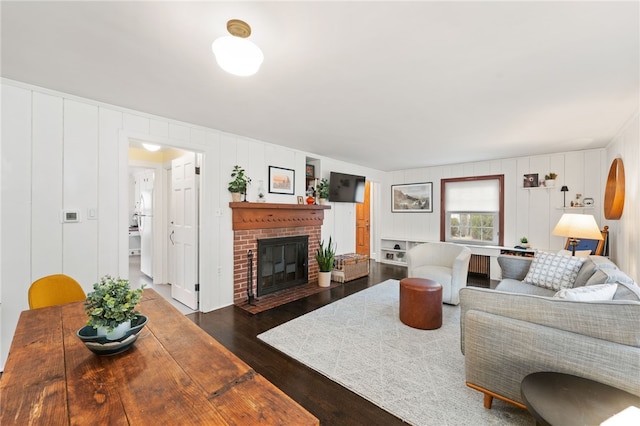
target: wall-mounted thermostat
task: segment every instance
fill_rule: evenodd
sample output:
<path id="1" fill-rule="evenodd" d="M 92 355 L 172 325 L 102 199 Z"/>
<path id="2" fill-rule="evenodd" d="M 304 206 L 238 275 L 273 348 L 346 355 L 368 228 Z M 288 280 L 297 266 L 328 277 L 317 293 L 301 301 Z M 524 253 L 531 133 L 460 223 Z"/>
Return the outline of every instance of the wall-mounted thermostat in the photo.
<path id="1" fill-rule="evenodd" d="M 79 210 L 63 210 L 62 215 L 62 222 L 65 223 L 70 223 L 79 222 L 80 220 L 80 215 Z"/>

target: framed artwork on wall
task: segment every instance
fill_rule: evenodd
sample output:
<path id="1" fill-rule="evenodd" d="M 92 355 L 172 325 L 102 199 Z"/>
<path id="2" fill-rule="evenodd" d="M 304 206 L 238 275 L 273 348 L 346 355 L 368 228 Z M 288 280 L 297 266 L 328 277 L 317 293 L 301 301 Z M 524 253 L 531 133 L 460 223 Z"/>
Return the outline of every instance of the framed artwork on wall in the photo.
<path id="1" fill-rule="evenodd" d="M 523 183 L 523 187 L 527 188 L 531 188 L 538 187 L 539 185 L 538 174 L 536 173 L 534 174 L 525 174 L 524 176 Z"/>
<path id="2" fill-rule="evenodd" d="M 407 184 L 391 185 L 392 197 L 392 212 L 433 212 L 432 191 L 432 182 L 426 182 L 424 183 L 417 183 Z"/>
<path id="3" fill-rule="evenodd" d="M 306 177 L 315 177 L 315 166 L 310 164 L 306 164 L 306 174 L 305 172 Z"/>
<path id="4" fill-rule="evenodd" d="M 271 193 L 286 194 L 293 195 L 295 186 L 295 171 L 291 169 L 282 168 L 274 166 L 269 166 L 269 192 Z"/>

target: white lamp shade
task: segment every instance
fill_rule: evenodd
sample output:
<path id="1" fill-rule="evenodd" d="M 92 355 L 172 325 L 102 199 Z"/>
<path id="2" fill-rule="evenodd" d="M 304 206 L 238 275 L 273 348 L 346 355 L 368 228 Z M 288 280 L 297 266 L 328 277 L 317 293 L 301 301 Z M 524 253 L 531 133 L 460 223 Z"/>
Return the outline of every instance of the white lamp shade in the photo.
<path id="1" fill-rule="evenodd" d="M 578 238 L 596 240 L 603 240 L 602 234 L 593 216 L 586 214 L 563 214 L 551 234 L 571 238 Z"/>
<path id="2" fill-rule="evenodd" d="M 255 74 L 259 69 L 264 59 L 264 56 L 260 48 L 245 38 L 233 36 L 224 36 L 215 40 L 212 45 L 212 49 L 218 64 L 225 71 L 238 76 L 249 76 Z"/>

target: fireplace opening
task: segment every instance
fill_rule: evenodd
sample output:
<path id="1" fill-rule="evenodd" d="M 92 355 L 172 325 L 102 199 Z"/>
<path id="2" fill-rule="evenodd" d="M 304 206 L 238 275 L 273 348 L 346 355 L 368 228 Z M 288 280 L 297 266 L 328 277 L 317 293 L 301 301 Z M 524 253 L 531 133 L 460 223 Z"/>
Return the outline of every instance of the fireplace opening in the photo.
<path id="1" fill-rule="evenodd" d="M 281 290 L 308 283 L 308 235 L 263 239 L 258 239 L 257 287 L 256 292 L 258 297 Z"/>

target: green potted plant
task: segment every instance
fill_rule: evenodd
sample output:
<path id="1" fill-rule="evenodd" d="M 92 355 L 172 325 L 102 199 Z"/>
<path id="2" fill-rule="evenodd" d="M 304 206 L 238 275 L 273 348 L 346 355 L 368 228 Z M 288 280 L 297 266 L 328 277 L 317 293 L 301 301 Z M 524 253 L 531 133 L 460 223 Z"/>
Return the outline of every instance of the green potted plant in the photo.
<path id="1" fill-rule="evenodd" d="M 556 182 L 557 174 L 553 172 L 551 172 L 545 175 L 545 186 L 548 187 L 554 187 Z"/>
<path id="2" fill-rule="evenodd" d="M 231 192 L 233 201 L 236 202 L 241 200 L 241 195 L 245 193 L 245 202 L 246 200 L 246 190 L 249 183 L 251 182 L 251 178 L 247 176 L 245 170 L 239 166 L 235 165 L 231 174 L 233 180 L 229 182 L 228 187 L 229 192 Z"/>
<path id="3" fill-rule="evenodd" d="M 88 317 L 87 325 L 97 329 L 98 336 L 104 335 L 109 340 L 116 340 L 123 336 L 131 327 L 131 323 L 140 313 L 134 309 L 141 299 L 144 286 L 136 290 L 131 289 L 128 280 L 105 275 L 99 282 L 94 284 L 93 291 L 88 294 L 84 304 L 86 313 Z"/>
<path id="4" fill-rule="evenodd" d="M 318 264 L 319 274 L 318 283 L 320 287 L 329 287 L 331 280 L 331 273 L 334 265 L 336 245 L 332 241 L 331 236 L 326 247 L 324 245 L 324 240 L 320 242 L 315 254 L 315 258 Z"/>
<path id="5" fill-rule="evenodd" d="M 324 205 L 329 196 L 329 182 L 326 178 L 322 178 L 317 185 L 316 189 L 318 198 L 319 200 L 319 204 Z"/>
<path id="6" fill-rule="evenodd" d="M 520 239 L 520 244 L 522 247 L 526 247 L 526 248 L 530 247 L 530 243 L 529 245 L 527 237 L 523 237 L 521 238 Z"/>

